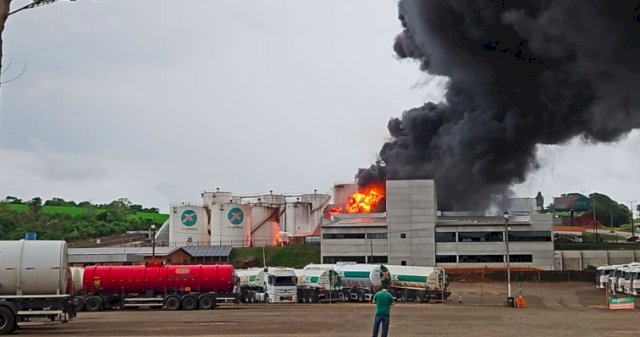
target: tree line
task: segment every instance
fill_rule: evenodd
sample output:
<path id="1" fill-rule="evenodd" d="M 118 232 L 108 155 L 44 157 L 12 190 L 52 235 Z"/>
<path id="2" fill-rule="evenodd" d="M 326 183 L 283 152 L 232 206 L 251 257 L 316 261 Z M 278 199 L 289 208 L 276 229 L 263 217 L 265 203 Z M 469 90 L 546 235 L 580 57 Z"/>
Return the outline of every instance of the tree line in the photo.
<path id="1" fill-rule="evenodd" d="M 107 204 L 93 204 L 87 201 L 77 203 L 73 201 L 66 201 L 61 198 L 54 198 L 44 201 L 38 197 L 25 201 L 8 195 L 4 200 L 0 201 L 0 240 L 13 240 L 23 238 L 26 232 L 36 232 L 39 239 L 49 239 L 73 241 L 125 233 L 126 231 L 145 230 L 154 222 L 155 214 L 159 214 L 158 208 L 146 208 L 140 205 L 133 204 L 126 198 L 117 199 Z M 68 207 L 58 211 L 42 211 L 52 209 L 56 207 Z"/>

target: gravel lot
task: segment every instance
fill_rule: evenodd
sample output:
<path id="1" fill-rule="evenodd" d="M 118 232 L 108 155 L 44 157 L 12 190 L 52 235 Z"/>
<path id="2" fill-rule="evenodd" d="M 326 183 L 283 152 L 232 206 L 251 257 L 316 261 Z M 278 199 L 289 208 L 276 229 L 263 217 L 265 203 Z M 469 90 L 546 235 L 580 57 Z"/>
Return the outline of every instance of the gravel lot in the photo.
<path id="1" fill-rule="evenodd" d="M 390 336 L 602 336 L 606 335 L 633 336 L 640 334 L 638 310 L 624 311 L 610 311 L 605 308 L 605 295 L 592 284 L 581 283 L 543 284 L 532 283 L 523 285 L 523 293 L 527 303 L 527 309 L 507 308 L 501 305 L 506 297 L 506 285 L 497 283 L 454 283 L 451 288 L 453 292 L 448 304 L 429 304 L 397 303 L 392 309 Z M 67 324 L 42 327 L 29 327 L 18 330 L 15 336 L 293 336 L 370 336 L 374 305 L 354 303 L 333 304 L 253 305 L 225 305 L 213 311 L 185 311 L 171 312 L 159 310 L 120 310 L 97 313 L 80 313 L 76 319 Z M 512 290 L 517 296 L 519 289 L 515 282 Z M 463 303 L 457 303 L 461 295 Z"/>

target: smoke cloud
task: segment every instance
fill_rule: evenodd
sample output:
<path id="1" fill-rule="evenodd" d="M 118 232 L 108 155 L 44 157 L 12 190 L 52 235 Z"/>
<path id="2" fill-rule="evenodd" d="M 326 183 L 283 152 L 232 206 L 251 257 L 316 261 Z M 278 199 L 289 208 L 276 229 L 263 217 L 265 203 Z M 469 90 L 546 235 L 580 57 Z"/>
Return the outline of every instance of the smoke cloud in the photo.
<path id="1" fill-rule="evenodd" d="M 638 2 L 565 0 L 559 1 L 506 1 L 401 0 L 399 4 L 399 18 L 404 29 L 397 37 L 393 47 L 399 58 L 412 58 L 418 61 L 422 70 L 434 75 L 443 75 L 449 78 L 445 104 L 430 103 L 405 111 L 400 118 L 392 118 L 387 125 L 392 139 L 381 148 L 378 161 L 369 168 L 359 170 L 357 177 L 360 186 L 391 179 L 421 179 L 432 178 L 436 180 L 439 208 L 443 210 L 487 209 L 492 195 L 508 196 L 511 185 L 525 181 L 528 172 L 537 168 L 536 149 L 537 144 L 559 144 L 575 137 L 581 137 L 590 142 L 610 142 L 618 140 L 640 124 L 638 85 L 640 78 L 640 9 Z"/>

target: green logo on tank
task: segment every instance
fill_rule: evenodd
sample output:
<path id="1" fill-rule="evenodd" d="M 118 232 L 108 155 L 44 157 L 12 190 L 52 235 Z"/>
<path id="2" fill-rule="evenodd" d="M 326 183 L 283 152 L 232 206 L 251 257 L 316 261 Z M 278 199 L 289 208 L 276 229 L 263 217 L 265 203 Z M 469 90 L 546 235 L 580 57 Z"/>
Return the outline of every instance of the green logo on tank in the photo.
<path id="1" fill-rule="evenodd" d="M 197 222 L 197 214 L 192 210 L 186 210 L 182 213 L 181 217 L 181 221 L 184 225 L 189 227 L 194 226 Z"/>
<path id="2" fill-rule="evenodd" d="M 228 218 L 230 223 L 234 225 L 241 225 L 244 219 L 244 215 L 243 211 L 239 208 L 235 208 L 231 209 L 228 214 Z"/>

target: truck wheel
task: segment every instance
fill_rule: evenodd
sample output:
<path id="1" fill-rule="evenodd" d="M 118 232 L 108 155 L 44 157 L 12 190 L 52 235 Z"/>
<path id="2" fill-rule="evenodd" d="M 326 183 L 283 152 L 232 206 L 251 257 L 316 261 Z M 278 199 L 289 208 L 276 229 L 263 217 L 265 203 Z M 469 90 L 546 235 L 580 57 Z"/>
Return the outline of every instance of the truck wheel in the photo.
<path id="1" fill-rule="evenodd" d="M 269 303 L 269 295 L 265 293 L 264 298 L 264 303 Z"/>
<path id="2" fill-rule="evenodd" d="M 13 313 L 8 308 L 4 307 L 0 307 L 0 335 L 9 333 L 15 330 L 17 326 L 15 317 Z"/>
<path id="3" fill-rule="evenodd" d="M 303 303 L 303 292 L 300 290 L 298 290 L 297 295 L 297 302 L 299 303 Z"/>
<path id="4" fill-rule="evenodd" d="M 351 292 L 348 290 L 344 290 L 344 296 L 345 302 L 350 302 L 351 300 Z"/>
<path id="5" fill-rule="evenodd" d="M 360 290 L 359 292 L 358 290 L 358 301 L 360 302 L 364 302 L 365 296 L 364 292 Z"/>
<path id="6" fill-rule="evenodd" d="M 86 299 L 84 306 L 87 311 L 91 312 L 102 311 L 103 309 L 103 302 L 101 297 L 97 296 L 91 296 Z"/>
<path id="7" fill-rule="evenodd" d="M 181 307 L 181 302 L 179 297 L 177 296 L 170 296 L 166 298 L 165 299 L 164 304 L 164 308 L 168 310 L 173 310 L 171 311 L 179 310 Z"/>
<path id="8" fill-rule="evenodd" d="M 311 303 L 319 303 L 319 296 L 318 291 L 317 289 L 313 291 L 311 295 Z"/>
<path id="9" fill-rule="evenodd" d="M 198 307 L 198 300 L 195 296 L 191 295 L 185 295 L 182 299 L 182 306 L 183 310 L 196 310 Z"/>
<path id="10" fill-rule="evenodd" d="M 80 312 L 85 310 L 85 306 L 84 299 L 80 297 L 74 297 L 73 301 L 75 308 L 76 312 Z"/>
<path id="11" fill-rule="evenodd" d="M 198 302 L 199 309 L 204 310 L 210 310 L 215 309 L 215 307 L 216 301 L 214 296 L 208 295 L 204 295 L 202 296 L 201 296 Z"/>

